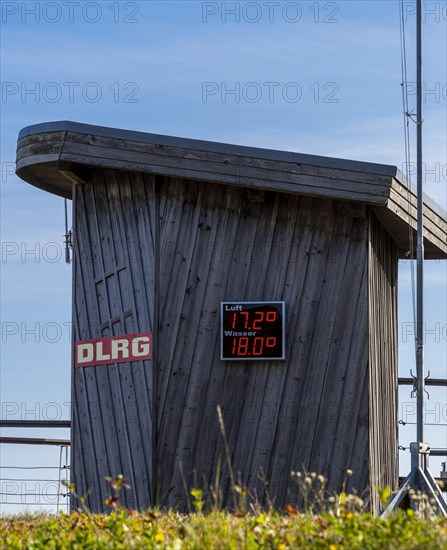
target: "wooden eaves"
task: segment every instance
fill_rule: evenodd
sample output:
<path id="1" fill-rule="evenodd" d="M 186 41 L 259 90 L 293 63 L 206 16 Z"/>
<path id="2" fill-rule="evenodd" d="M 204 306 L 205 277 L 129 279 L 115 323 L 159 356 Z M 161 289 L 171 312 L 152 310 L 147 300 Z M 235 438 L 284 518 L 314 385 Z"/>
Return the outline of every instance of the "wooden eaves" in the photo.
<path id="1" fill-rule="evenodd" d="M 88 180 L 88 173 L 93 169 L 109 169 L 153 174 L 309 196 L 348 201 L 370 206 L 396 242 L 401 258 L 408 258 L 410 227 L 416 243 L 416 195 L 414 189 L 406 184 L 403 174 L 394 166 L 211 142 L 96 126 L 68 121 L 58 121 L 25 127 L 18 135 L 16 174 L 22 179 L 40 188 L 71 200 L 73 184 Z M 443 209 L 427 197 L 424 197 L 425 258 L 430 259 L 447 259 L 447 216 Z"/>

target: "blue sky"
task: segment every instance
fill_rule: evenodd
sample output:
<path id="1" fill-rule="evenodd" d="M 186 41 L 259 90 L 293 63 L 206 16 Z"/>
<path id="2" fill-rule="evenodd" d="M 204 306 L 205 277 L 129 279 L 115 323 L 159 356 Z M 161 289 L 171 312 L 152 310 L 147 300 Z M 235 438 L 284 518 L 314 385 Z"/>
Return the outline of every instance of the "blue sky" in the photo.
<path id="1" fill-rule="evenodd" d="M 68 418 L 70 394 L 70 370 L 71 268 L 63 262 L 62 237 L 64 230 L 63 200 L 27 185 L 12 174 L 18 131 L 31 124 L 55 120 L 70 120 L 126 129 L 390 164 L 403 168 L 404 161 L 398 1 L 200 2 L 191 1 L 79 2 L 1 2 L 1 224 L 2 256 L 1 321 L 2 333 L 0 387 L 2 418 Z M 445 1 L 429 1 L 425 2 L 424 129 L 425 192 L 447 209 L 447 6 Z M 427 325 L 426 366 L 434 377 L 445 377 L 447 360 L 447 261 L 426 263 L 426 321 Z M 412 320 L 410 263 L 402 261 L 399 274 L 400 374 L 407 377 L 414 366 L 414 346 L 408 327 Z M 434 447 L 447 447 L 446 389 L 430 389 L 427 417 L 427 440 Z M 59 458 L 57 449 L 4 446 L 0 449 L 0 466 L 40 464 L 57 466 Z M 409 82 L 415 82 L 414 43 L 415 35 L 414 1 L 404 2 Z M 414 423 L 409 388 L 401 388 L 400 418 Z M 405 446 L 414 439 L 414 426 L 408 425 L 400 430 L 400 441 Z M 23 430 L 23 435 L 68 436 L 64 431 L 40 433 Z M 409 454 L 401 453 L 402 474 L 409 470 Z M 19 472 L 0 470 L 1 478 L 19 477 Z M 432 472 L 439 473 L 441 459 L 431 459 Z M 2 505 L 0 511 L 19 510 L 24 507 Z M 410 94 L 410 108 L 415 108 L 415 94 Z M 414 130 L 412 126 L 412 158 L 414 162 Z"/>

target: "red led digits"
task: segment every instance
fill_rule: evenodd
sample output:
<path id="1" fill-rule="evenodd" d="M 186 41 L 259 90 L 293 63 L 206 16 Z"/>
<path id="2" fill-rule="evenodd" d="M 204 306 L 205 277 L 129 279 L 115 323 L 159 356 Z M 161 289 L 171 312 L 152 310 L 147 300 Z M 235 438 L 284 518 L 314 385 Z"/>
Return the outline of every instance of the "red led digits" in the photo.
<path id="1" fill-rule="evenodd" d="M 262 326 L 262 321 L 264 320 L 265 312 L 261 311 L 254 311 L 255 319 L 253 323 L 253 329 L 258 330 L 260 330 Z"/>
<path id="2" fill-rule="evenodd" d="M 249 325 L 249 312 L 245 311 L 241 311 L 240 314 L 244 319 L 243 323 L 243 327 L 246 331 L 247 330 L 251 328 Z"/>
<path id="3" fill-rule="evenodd" d="M 274 348 L 277 344 L 277 338 L 275 337 L 268 337 L 266 340 L 266 347 L 270 348 Z"/>
<path id="4" fill-rule="evenodd" d="M 274 323 L 278 317 L 278 311 L 264 311 L 239 311 L 232 314 L 231 329 L 256 330 L 262 330 L 265 323 Z"/>
<path id="5" fill-rule="evenodd" d="M 239 340 L 237 348 L 237 355 L 240 356 L 246 356 L 250 353 L 248 351 L 249 343 L 249 339 L 246 337 L 240 337 Z"/>
<path id="6" fill-rule="evenodd" d="M 264 337 L 255 337 L 253 341 L 253 348 L 252 352 L 254 356 L 258 356 L 262 355 L 264 344 Z"/>
<path id="7" fill-rule="evenodd" d="M 237 359 L 244 360 L 262 360 L 285 359 L 285 302 L 247 302 L 233 303 L 223 302 L 221 312 L 222 325 L 221 338 L 221 358 L 225 360 Z"/>
<path id="8" fill-rule="evenodd" d="M 237 316 L 239 314 L 235 313 L 233 315 L 233 319 L 232 323 L 231 328 L 234 329 L 236 328 Z"/>
<path id="9" fill-rule="evenodd" d="M 277 337 L 266 337 L 260 336 L 252 339 L 245 337 L 238 338 L 236 337 L 233 338 L 232 351 L 233 356 L 245 357 L 250 356 L 259 357 L 263 356 L 265 348 L 275 348 L 277 345 Z"/>
<path id="10" fill-rule="evenodd" d="M 233 344 L 232 345 L 232 355 L 235 357 L 239 355 L 238 351 L 238 347 L 239 339 L 235 337 L 232 340 Z"/>
<path id="11" fill-rule="evenodd" d="M 277 312 L 275 311 L 268 311 L 266 315 L 266 321 L 269 322 L 275 322 L 277 318 Z"/>

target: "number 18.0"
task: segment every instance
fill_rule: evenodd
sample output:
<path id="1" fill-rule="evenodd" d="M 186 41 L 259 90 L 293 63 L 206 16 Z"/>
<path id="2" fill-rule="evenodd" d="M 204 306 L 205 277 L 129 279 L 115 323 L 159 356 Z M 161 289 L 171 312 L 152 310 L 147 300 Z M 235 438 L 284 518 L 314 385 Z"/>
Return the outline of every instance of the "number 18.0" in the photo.
<path id="1" fill-rule="evenodd" d="M 272 336 L 268 337 L 259 336 L 254 338 L 243 337 L 237 338 L 233 338 L 232 349 L 232 355 L 237 357 L 254 356 L 262 356 L 265 350 L 274 348 L 277 344 L 277 338 Z"/>

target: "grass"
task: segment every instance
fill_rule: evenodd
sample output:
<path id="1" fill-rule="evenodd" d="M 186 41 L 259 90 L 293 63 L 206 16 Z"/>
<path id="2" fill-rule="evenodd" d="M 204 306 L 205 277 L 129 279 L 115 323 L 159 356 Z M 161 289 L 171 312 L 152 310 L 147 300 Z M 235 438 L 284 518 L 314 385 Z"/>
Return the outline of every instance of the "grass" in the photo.
<path id="1" fill-rule="evenodd" d="M 319 515 L 298 513 L 291 508 L 281 513 L 273 511 L 255 514 L 251 513 L 240 515 L 214 510 L 208 514 L 197 512 L 185 515 L 174 512 L 149 511 L 144 513 L 130 513 L 124 509 L 116 509 L 109 515 L 103 514 L 91 515 L 84 512 L 76 512 L 57 516 L 39 515 L 12 516 L 0 518 L 0 545 L 6 549 L 136 549 L 140 548 L 181 550 L 186 549 L 273 549 L 282 550 L 300 548 L 337 550 L 343 548 L 355 550 L 360 549 L 445 550 L 447 543 L 447 521 L 438 519 L 434 520 L 418 518 L 411 510 L 394 514 L 390 519 L 385 521 L 365 513 L 342 511 L 337 515 L 326 513 Z"/>
<path id="2" fill-rule="evenodd" d="M 282 511 L 262 509 L 261 505 L 247 505 L 247 491 L 234 485 L 236 511 L 232 513 L 223 510 L 216 504 L 207 509 L 202 489 L 190 489 L 194 512 L 187 514 L 156 509 L 144 512 L 131 511 L 120 505 L 120 495 L 126 488 L 123 478 L 108 479 L 111 495 L 105 502 L 111 509 L 111 514 L 92 514 L 85 506 L 83 497 L 78 500 L 83 511 L 57 515 L 34 514 L 0 517 L 0 549 L 122 549 L 128 550 L 141 548 L 178 550 L 201 549 L 221 549 L 246 550 L 269 549 L 283 550 L 300 548 L 337 550 L 343 548 L 351 550 L 361 549 L 444 550 L 447 546 L 447 520 L 422 517 L 411 509 L 395 513 L 386 521 L 364 512 L 366 503 L 356 495 L 343 493 L 327 497 L 324 476 L 293 473 L 301 495 L 301 511 L 289 504 Z M 389 491 L 383 490 L 381 496 L 389 498 Z"/>

